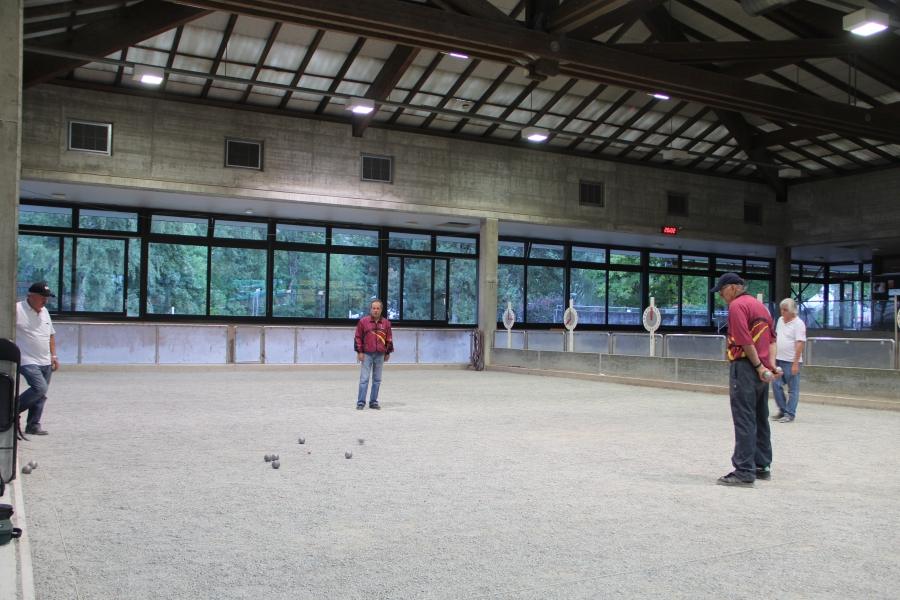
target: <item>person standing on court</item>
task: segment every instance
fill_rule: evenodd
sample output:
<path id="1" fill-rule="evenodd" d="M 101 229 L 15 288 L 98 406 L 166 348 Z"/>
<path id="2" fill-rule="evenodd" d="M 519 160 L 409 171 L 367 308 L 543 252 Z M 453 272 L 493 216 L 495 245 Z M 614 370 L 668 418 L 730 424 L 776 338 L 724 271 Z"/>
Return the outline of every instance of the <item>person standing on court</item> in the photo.
<path id="1" fill-rule="evenodd" d="M 382 317 L 383 303 L 380 299 L 374 299 L 370 307 L 370 315 L 362 318 L 357 325 L 354 341 L 354 346 L 358 359 L 361 364 L 357 409 L 362 410 L 365 406 L 370 377 L 372 382 L 369 403 L 371 409 L 381 410 L 377 400 L 382 377 L 383 363 L 388 361 L 393 348 L 391 325 L 388 319 Z"/>
<path id="2" fill-rule="evenodd" d="M 805 324 L 798 316 L 798 309 L 794 299 L 786 298 L 780 302 L 781 316 L 776 324 L 777 344 L 776 364 L 783 370 L 783 379 L 773 381 L 773 394 L 779 410 L 771 419 L 784 423 L 789 423 L 794 421 L 799 400 L 800 380 L 800 366 L 802 362 L 802 353 L 807 338 Z M 789 400 L 785 402 L 784 388 L 786 384 L 789 389 Z"/>
<path id="3" fill-rule="evenodd" d="M 728 334 L 726 354 L 730 364 L 729 381 L 730 401 L 735 433 L 735 447 L 732 459 L 734 471 L 716 480 L 719 485 L 753 487 L 756 479 L 771 479 L 770 466 L 773 459 L 768 418 L 768 399 L 769 381 L 778 376 L 773 365 L 776 349 L 776 337 L 770 314 L 763 304 L 747 292 L 745 283 L 736 273 L 724 273 L 710 292 L 719 294 L 728 306 Z"/>
<path id="4" fill-rule="evenodd" d="M 26 300 L 17 303 L 16 343 L 21 353 L 21 373 L 30 387 L 19 396 L 19 414 L 28 411 L 25 434 L 48 435 L 47 431 L 42 429 L 40 421 L 46 400 L 52 372 L 58 369 L 59 363 L 56 353 L 55 334 L 51 319 L 45 306 L 49 297 L 56 297 L 45 282 L 36 282 L 30 288 Z"/>

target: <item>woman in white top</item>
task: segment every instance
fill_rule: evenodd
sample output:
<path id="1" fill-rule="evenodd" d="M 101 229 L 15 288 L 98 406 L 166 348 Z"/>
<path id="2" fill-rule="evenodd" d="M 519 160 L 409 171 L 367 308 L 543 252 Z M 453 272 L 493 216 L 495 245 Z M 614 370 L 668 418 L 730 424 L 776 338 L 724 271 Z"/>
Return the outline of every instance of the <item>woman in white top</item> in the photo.
<path id="1" fill-rule="evenodd" d="M 781 315 L 776 326 L 777 341 L 776 366 L 781 368 L 784 373 L 783 377 L 772 382 L 773 394 L 779 410 L 771 419 L 784 423 L 789 423 L 794 420 L 799 399 L 800 381 L 800 366 L 802 362 L 802 352 L 806 339 L 806 326 L 798 316 L 798 310 L 795 301 L 789 297 L 780 302 Z M 789 387 L 789 399 L 785 402 L 784 385 Z"/>

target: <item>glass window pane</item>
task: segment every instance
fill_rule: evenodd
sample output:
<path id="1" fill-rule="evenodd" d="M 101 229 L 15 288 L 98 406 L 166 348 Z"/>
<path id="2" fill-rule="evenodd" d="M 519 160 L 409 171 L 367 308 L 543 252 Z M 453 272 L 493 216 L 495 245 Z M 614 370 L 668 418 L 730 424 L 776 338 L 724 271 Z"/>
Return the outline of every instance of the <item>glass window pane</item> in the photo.
<path id="1" fill-rule="evenodd" d="M 755 298 L 760 294 L 762 294 L 762 300 L 764 303 L 768 303 L 772 301 L 770 295 L 770 282 L 767 280 L 750 280 L 746 280 L 747 287 L 746 291 Z"/>
<path id="2" fill-rule="evenodd" d="M 871 275 L 872 273 L 872 263 L 862 264 L 863 271 L 862 269 L 863 275 Z"/>
<path id="3" fill-rule="evenodd" d="M 659 309 L 661 316 L 661 325 L 670 326 L 678 326 L 678 308 L 679 300 L 678 275 L 672 274 L 657 274 L 651 273 L 649 277 L 649 296 L 654 298 L 656 307 Z"/>
<path id="4" fill-rule="evenodd" d="M 473 255 L 476 253 L 476 240 L 469 238 L 459 238 L 453 237 L 437 236 L 437 252 L 443 252 Z"/>
<path id="5" fill-rule="evenodd" d="M 138 237 L 127 240 L 128 246 L 128 281 L 127 304 L 127 316 L 132 317 L 140 316 L 140 291 L 141 249 L 141 241 Z"/>
<path id="6" fill-rule="evenodd" d="M 433 299 L 433 320 L 445 321 L 447 317 L 447 285 L 446 281 L 447 273 L 447 260 L 435 259 L 434 264 Z"/>
<path id="7" fill-rule="evenodd" d="M 497 289 L 498 299 L 498 322 L 503 322 L 503 315 L 510 303 L 516 315 L 516 323 L 522 323 L 524 316 L 524 265 L 498 264 L 498 285 Z"/>
<path id="8" fill-rule="evenodd" d="M 771 265 L 769 261 L 747 260 L 745 269 L 745 273 L 768 274 L 772 272 Z"/>
<path id="9" fill-rule="evenodd" d="M 174 235 L 197 236 L 207 237 L 208 232 L 209 220 L 205 219 L 173 216 L 165 215 L 153 215 L 151 221 L 151 233 Z"/>
<path id="10" fill-rule="evenodd" d="M 276 241 L 283 242 L 299 243 L 318 244 L 325 244 L 326 238 L 326 227 L 319 227 L 281 224 L 276 224 Z"/>
<path id="11" fill-rule="evenodd" d="M 56 289 L 59 285 L 60 247 L 60 238 L 55 236 L 18 235 L 17 291 L 16 296 L 18 302 L 24 300 L 28 297 L 28 290 L 33 283 L 42 281 L 47 283 L 53 293 L 61 297 L 60 291 Z M 49 298 L 46 306 L 49 312 L 58 310 L 58 298 Z"/>
<path id="12" fill-rule="evenodd" d="M 640 324 L 642 319 L 641 306 L 641 288 L 640 273 L 615 271 L 609 271 L 608 296 L 608 323 L 612 325 L 635 325 Z"/>
<path id="13" fill-rule="evenodd" d="M 641 259 L 640 252 L 636 251 L 614 250 L 610 250 L 610 264 L 633 265 L 641 265 Z"/>
<path id="14" fill-rule="evenodd" d="M 854 264 L 852 265 L 833 265 L 829 267 L 829 273 L 831 277 L 843 278 L 859 275 L 859 264 Z"/>
<path id="15" fill-rule="evenodd" d="M 699 269 L 706 270 L 709 266 L 709 260 L 707 257 L 689 256 L 683 255 L 681 261 L 682 269 Z"/>
<path id="16" fill-rule="evenodd" d="M 147 314 L 206 315 L 208 248 L 201 246 L 150 243 L 148 247 L 148 283 Z"/>
<path id="17" fill-rule="evenodd" d="M 20 204 L 19 209 L 19 225 L 26 225 L 72 228 L 72 208 L 49 207 Z"/>
<path id="18" fill-rule="evenodd" d="M 821 283 L 799 283 L 793 282 L 791 285 L 792 291 L 792 295 L 798 304 L 799 314 L 809 329 L 824 327 L 824 303 L 825 285 Z"/>
<path id="19" fill-rule="evenodd" d="M 338 246 L 346 246 L 367 247 L 378 248 L 378 231 L 351 230 L 347 229 L 332 229 L 332 244 Z M 367 306 L 365 314 L 369 314 L 369 310 Z"/>
<path id="20" fill-rule="evenodd" d="M 800 271 L 800 265 L 795 263 L 794 262 L 791 266 L 791 276 L 792 278 L 799 277 Z"/>
<path id="21" fill-rule="evenodd" d="M 275 250 L 274 255 L 273 278 L 273 317 L 283 317 L 325 318 L 325 288 L 326 254 Z"/>
<path id="22" fill-rule="evenodd" d="M 403 308 L 401 312 L 402 320 L 430 320 L 432 312 L 432 259 L 421 259 L 405 258 L 404 262 L 402 299 L 403 297 Z"/>
<path id="23" fill-rule="evenodd" d="M 708 309 L 710 284 L 708 276 L 682 276 L 681 304 L 682 308 L 682 326 L 689 327 L 694 326 L 701 327 L 709 325 Z"/>
<path id="24" fill-rule="evenodd" d="M 329 305 L 328 314 L 329 318 L 344 318 L 357 319 L 369 314 L 371 301 L 377 297 L 379 276 L 379 256 L 372 256 L 332 254 L 329 260 Z"/>
<path id="25" fill-rule="evenodd" d="M 261 249 L 234 248 L 213 247 L 211 253 L 210 310 L 210 315 L 249 316 L 266 316 L 266 295 L 267 250 Z"/>
<path id="26" fill-rule="evenodd" d="M 524 251 L 525 246 L 523 242 L 498 241 L 498 256 L 502 256 L 522 258 L 525 256 Z"/>
<path id="27" fill-rule="evenodd" d="M 551 267 L 529 266 L 528 271 L 526 320 L 530 323 L 561 323 L 565 308 L 564 269 L 559 267 Z"/>
<path id="28" fill-rule="evenodd" d="M 269 225 L 265 223 L 247 222 L 215 220 L 214 238 L 240 239 L 249 240 L 266 240 Z"/>
<path id="29" fill-rule="evenodd" d="M 136 232 L 138 229 L 138 218 L 137 213 L 118 212 L 82 209 L 79 213 L 79 227 L 83 229 L 93 229 L 123 231 Z"/>
<path id="30" fill-rule="evenodd" d="M 399 257 L 389 257 L 388 261 L 387 298 L 387 304 L 385 316 L 389 319 L 399 319 L 400 292 L 400 276 L 402 259 Z"/>
<path id="31" fill-rule="evenodd" d="M 422 251 L 431 251 L 431 236 L 429 235 L 392 232 L 389 235 L 389 248 L 394 249 Z"/>
<path id="32" fill-rule="evenodd" d="M 743 262 L 741 259 L 725 258 L 717 257 L 715 261 L 716 270 L 720 272 L 730 272 L 741 273 L 743 270 Z"/>
<path id="33" fill-rule="evenodd" d="M 123 312 L 124 308 L 125 240 L 114 240 L 87 238 L 76 238 L 75 245 L 76 254 L 75 295 L 73 299 L 73 310 L 80 312 Z"/>
<path id="34" fill-rule="evenodd" d="M 824 267 L 817 265 L 808 265 L 804 264 L 802 272 L 803 277 L 821 278 L 824 277 Z"/>
<path id="35" fill-rule="evenodd" d="M 674 268 L 678 268 L 678 259 L 677 255 L 656 253 L 651 253 L 649 256 L 649 264 L 651 267 Z"/>
<path id="36" fill-rule="evenodd" d="M 477 261 L 464 259 L 449 259 L 450 275 L 450 302 L 448 322 L 452 324 L 473 324 L 477 322 L 476 315 L 477 309 L 476 305 L 477 299 Z"/>
<path id="37" fill-rule="evenodd" d="M 570 272 L 570 291 L 575 297 L 575 306 L 578 313 L 578 324 L 606 324 L 606 270 L 578 269 L 572 268 Z"/>
<path id="38" fill-rule="evenodd" d="M 606 250 L 602 249 L 583 247 L 572 247 L 572 260 L 576 261 L 596 263 L 606 263 Z"/>
<path id="39" fill-rule="evenodd" d="M 74 251 L 74 239 L 66 236 L 63 240 L 63 274 L 61 290 L 57 294 L 60 307 L 60 310 L 68 311 L 72 310 L 72 299 Z"/>
<path id="40" fill-rule="evenodd" d="M 542 244 L 532 244 L 530 250 L 529 257 L 535 259 L 563 260 L 565 256 L 565 250 L 563 246 Z"/>

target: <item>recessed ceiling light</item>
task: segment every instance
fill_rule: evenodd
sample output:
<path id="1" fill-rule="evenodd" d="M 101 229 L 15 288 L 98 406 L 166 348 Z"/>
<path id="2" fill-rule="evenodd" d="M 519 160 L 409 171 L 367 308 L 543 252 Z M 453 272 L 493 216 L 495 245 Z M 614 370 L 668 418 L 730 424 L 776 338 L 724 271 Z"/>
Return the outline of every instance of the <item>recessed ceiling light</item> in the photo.
<path id="1" fill-rule="evenodd" d="M 243 212 L 248 215 L 252 215 L 253 211 L 253 210 L 248 208 Z"/>
<path id="2" fill-rule="evenodd" d="M 54 199 L 59 199 L 61 200 L 66 198 L 66 194 L 64 193 L 53 193 L 51 194 Z"/>
<path id="3" fill-rule="evenodd" d="M 843 17 L 843 29 L 861 36 L 869 36 L 887 29 L 889 21 L 888 14 L 867 8 L 862 9 Z"/>
<path id="4" fill-rule="evenodd" d="M 655 243 L 654 246 L 657 247 L 663 247 L 666 245 L 662 243 Z"/>
<path id="5" fill-rule="evenodd" d="M 417 226 L 419 223 L 415 221 L 410 221 L 405 224 L 412 226 Z"/>
<path id="6" fill-rule="evenodd" d="M 522 130 L 522 137 L 533 142 L 540 142 L 545 141 L 550 136 L 546 129 L 535 127 L 527 127 Z"/>
<path id="7" fill-rule="evenodd" d="M 352 97 L 346 102 L 345 109 L 357 114 L 368 114 L 374 111 L 374 101 L 375 100 L 357 97 Z"/>
<path id="8" fill-rule="evenodd" d="M 667 95 L 662 93 L 655 93 L 651 95 L 656 99 L 663 100 L 669 100 L 670 96 Z"/>
<path id="9" fill-rule="evenodd" d="M 153 85 L 158 85 L 163 81 L 165 72 L 162 68 L 143 65 L 136 65 L 133 70 L 133 80 L 146 84 Z"/>
<path id="10" fill-rule="evenodd" d="M 455 58 L 463 59 L 467 59 L 470 58 L 466 54 L 458 52 L 449 52 L 448 55 Z"/>

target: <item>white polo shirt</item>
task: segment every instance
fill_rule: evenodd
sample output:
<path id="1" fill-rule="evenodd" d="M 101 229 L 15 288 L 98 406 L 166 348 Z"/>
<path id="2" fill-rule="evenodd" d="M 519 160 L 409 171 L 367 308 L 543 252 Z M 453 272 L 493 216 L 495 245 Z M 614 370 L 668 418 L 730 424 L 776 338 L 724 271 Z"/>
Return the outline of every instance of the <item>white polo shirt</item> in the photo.
<path id="1" fill-rule="evenodd" d="M 38 313 L 29 306 L 26 300 L 17 303 L 16 343 L 21 353 L 21 365 L 30 365 L 47 366 L 51 364 L 50 341 L 50 336 L 55 334 L 51 319 L 45 307 Z"/>
<path id="2" fill-rule="evenodd" d="M 785 322 L 783 317 L 779 318 L 776 326 L 777 344 L 776 360 L 793 362 L 796 354 L 796 342 L 806 342 L 807 339 L 805 323 L 796 315 L 790 322 Z M 799 361 L 802 364 L 802 355 Z"/>

